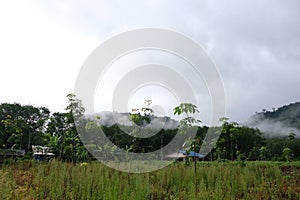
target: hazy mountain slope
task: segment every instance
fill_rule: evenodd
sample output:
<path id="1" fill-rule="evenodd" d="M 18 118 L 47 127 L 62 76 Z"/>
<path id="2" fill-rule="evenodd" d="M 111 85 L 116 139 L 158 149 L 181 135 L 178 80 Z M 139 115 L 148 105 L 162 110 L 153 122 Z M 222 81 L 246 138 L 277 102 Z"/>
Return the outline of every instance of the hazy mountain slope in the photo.
<path id="1" fill-rule="evenodd" d="M 129 113 L 122 113 L 106 111 L 104 111 L 99 113 L 98 113 L 94 116 L 89 116 L 90 118 L 94 118 L 95 116 L 99 116 L 100 118 L 100 124 L 106 126 L 110 126 L 117 123 L 130 126 L 132 123 L 129 119 Z M 165 116 L 166 117 L 159 117 L 153 116 L 151 120 L 151 123 L 146 126 L 150 128 L 163 129 L 173 129 L 177 127 L 178 123 L 179 122 L 175 120 Z"/>
<path id="2" fill-rule="evenodd" d="M 264 111 L 256 114 L 250 117 L 250 118 L 245 124 L 252 127 L 256 127 L 258 128 L 268 136 L 281 136 L 288 135 L 289 132 L 293 130 L 297 135 L 299 138 L 300 134 L 300 102 L 296 102 L 298 103 L 292 103 L 288 105 L 286 105 L 272 111 Z"/>

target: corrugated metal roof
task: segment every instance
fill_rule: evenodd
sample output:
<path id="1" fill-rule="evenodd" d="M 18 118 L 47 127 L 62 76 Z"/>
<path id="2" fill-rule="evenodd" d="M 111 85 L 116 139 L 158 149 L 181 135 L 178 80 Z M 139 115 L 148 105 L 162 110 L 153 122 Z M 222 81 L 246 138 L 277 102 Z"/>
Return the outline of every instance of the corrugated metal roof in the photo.
<path id="1" fill-rule="evenodd" d="M 199 153 L 192 151 L 190 151 L 187 153 L 188 152 L 184 150 L 180 150 L 179 152 L 187 156 L 192 157 L 204 158 L 205 156 Z"/>
<path id="2" fill-rule="evenodd" d="M 187 156 L 189 157 L 193 157 L 204 158 L 205 156 L 199 153 L 193 151 L 189 151 L 187 154 L 187 151 L 183 150 L 179 150 L 177 153 L 173 153 L 166 156 L 166 157 L 171 158 L 183 158 Z"/>

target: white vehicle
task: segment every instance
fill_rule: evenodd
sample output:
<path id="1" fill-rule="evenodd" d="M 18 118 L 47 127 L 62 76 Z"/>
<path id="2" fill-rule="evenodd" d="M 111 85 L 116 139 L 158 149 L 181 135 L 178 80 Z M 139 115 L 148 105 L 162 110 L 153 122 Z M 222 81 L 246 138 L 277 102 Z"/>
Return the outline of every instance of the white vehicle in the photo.
<path id="1" fill-rule="evenodd" d="M 56 155 L 52 152 L 52 151 L 51 147 L 43 146 L 32 146 L 33 153 L 33 157 L 35 160 L 42 161 L 48 161 Z"/>

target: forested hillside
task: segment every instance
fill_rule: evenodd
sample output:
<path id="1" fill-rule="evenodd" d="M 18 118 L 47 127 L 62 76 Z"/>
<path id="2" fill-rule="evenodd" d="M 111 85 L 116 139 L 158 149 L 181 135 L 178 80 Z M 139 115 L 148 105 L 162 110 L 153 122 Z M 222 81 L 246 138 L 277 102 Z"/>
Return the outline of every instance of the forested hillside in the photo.
<path id="1" fill-rule="evenodd" d="M 292 103 L 288 105 L 283 106 L 277 109 L 273 108 L 272 111 L 268 111 L 264 109 L 263 110 L 262 112 L 257 113 L 254 115 L 250 117 L 250 118 L 246 123 L 246 125 L 259 128 L 262 132 L 266 133 L 266 136 L 274 137 L 279 136 L 283 137 L 288 135 L 290 132 L 294 132 L 299 138 L 300 134 L 300 102 L 295 102 L 297 103 Z"/>

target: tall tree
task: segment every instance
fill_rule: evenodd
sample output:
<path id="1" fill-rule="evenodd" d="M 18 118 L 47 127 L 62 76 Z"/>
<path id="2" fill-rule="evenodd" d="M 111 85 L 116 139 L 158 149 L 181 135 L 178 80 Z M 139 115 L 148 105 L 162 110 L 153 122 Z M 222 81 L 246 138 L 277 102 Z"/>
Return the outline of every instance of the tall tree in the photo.
<path id="1" fill-rule="evenodd" d="M 196 119 L 190 115 L 192 114 L 199 113 L 199 111 L 197 108 L 197 106 L 191 103 L 181 103 L 181 104 L 173 109 L 174 113 L 174 115 L 184 115 L 184 118 L 180 120 L 178 127 L 182 132 L 184 134 L 188 134 L 188 132 L 194 126 L 198 126 L 201 121 L 198 119 Z M 200 147 L 199 144 L 200 143 L 199 138 L 196 137 L 192 138 L 191 149 L 194 153 L 194 163 L 195 183 L 195 195 L 197 198 L 197 167 L 196 163 L 197 159 L 196 156 L 196 152 L 199 152 Z"/>
<path id="2" fill-rule="evenodd" d="M 0 105 L 0 122 L 1 148 L 22 148 L 26 150 L 26 151 L 31 150 L 31 145 L 38 144 L 45 144 L 46 140 L 45 135 L 45 125 L 48 119 L 50 112 L 47 108 L 43 107 L 35 107 L 31 105 L 27 105 L 23 106 L 19 104 L 15 103 L 13 104 L 5 103 Z"/>
<path id="3" fill-rule="evenodd" d="M 68 94 L 67 96 L 68 100 L 68 104 L 66 108 L 65 107 L 66 112 L 62 113 L 55 113 L 50 117 L 50 121 L 48 124 L 48 132 L 50 136 L 49 142 L 49 146 L 51 146 L 54 150 L 59 159 L 76 162 L 77 161 L 81 161 L 85 159 L 88 155 L 88 153 L 80 139 L 77 129 L 80 129 L 80 131 L 85 131 L 85 127 L 86 121 L 84 117 L 84 112 L 85 110 L 82 104 L 81 100 L 77 99 L 74 94 Z"/>

